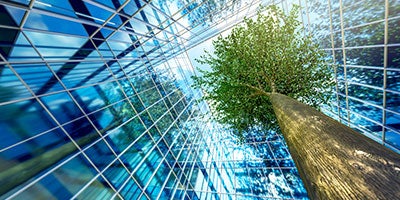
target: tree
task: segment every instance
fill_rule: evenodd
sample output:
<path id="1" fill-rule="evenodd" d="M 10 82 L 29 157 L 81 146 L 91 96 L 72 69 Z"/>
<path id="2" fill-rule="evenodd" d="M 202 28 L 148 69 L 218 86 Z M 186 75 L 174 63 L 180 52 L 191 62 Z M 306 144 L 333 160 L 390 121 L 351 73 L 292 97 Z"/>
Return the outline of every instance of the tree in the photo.
<path id="1" fill-rule="evenodd" d="M 333 82 L 328 68 L 324 63 L 324 55 L 309 37 L 301 37 L 299 23 L 296 19 L 298 7 L 295 7 L 287 16 L 274 5 L 263 9 L 266 14 L 258 13 L 256 20 L 244 19 L 244 25 L 234 28 L 229 36 L 225 38 L 220 37 L 213 43 L 215 50 L 215 57 L 208 53 L 200 58 L 199 63 L 211 65 L 211 71 L 203 71 L 203 77 L 195 77 L 195 86 L 204 89 L 206 93 L 205 97 L 216 111 L 218 121 L 228 125 L 237 130 L 238 135 L 243 138 L 245 132 L 257 128 L 270 128 L 279 125 L 309 195 L 313 199 L 392 199 L 398 197 L 400 193 L 397 188 L 400 183 L 400 156 L 392 151 L 332 119 L 306 104 L 317 106 L 327 101 L 328 95 L 324 94 L 330 87 Z"/>
<path id="2" fill-rule="evenodd" d="M 256 19 L 245 19 L 244 24 L 233 29 L 230 35 L 225 38 L 220 36 L 213 44 L 215 49 L 214 56 L 208 52 L 199 59 L 199 63 L 211 65 L 211 71 L 199 70 L 203 73 L 203 77 L 194 77 L 195 85 L 205 90 L 207 99 L 216 111 L 218 122 L 230 125 L 233 130 L 237 130 L 238 136 L 243 137 L 245 132 L 256 127 L 275 128 L 277 124 L 268 95 L 270 93 L 280 93 L 297 99 L 310 105 L 315 106 L 327 101 L 327 96 L 323 93 L 332 86 L 332 79 L 327 66 L 325 65 L 323 52 L 312 42 L 310 37 L 304 37 L 301 32 L 300 23 L 297 19 L 299 7 L 295 6 L 288 15 L 274 5 L 260 9 Z"/>

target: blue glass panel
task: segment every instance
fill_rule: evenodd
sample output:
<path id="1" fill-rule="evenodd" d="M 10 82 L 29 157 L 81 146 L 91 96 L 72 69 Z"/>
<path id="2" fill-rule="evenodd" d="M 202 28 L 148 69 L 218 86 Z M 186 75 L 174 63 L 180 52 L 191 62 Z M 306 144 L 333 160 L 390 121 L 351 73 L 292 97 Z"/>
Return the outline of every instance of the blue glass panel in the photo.
<path id="1" fill-rule="evenodd" d="M 105 81 L 111 76 L 105 64 L 101 62 L 86 63 L 68 62 L 70 63 L 56 64 L 50 65 L 54 68 L 60 68 L 59 73 L 63 74 L 62 82 L 66 85 L 67 88 L 72 88 L 88 84 L 91 84 Z"/>
<path id="2" fill-rule="evenodd" d="M 288 185 L 291 189 L 293 193 L 293 197 L 299 199 L 308 199 L 308 196 L 306 190 L 298 173 L 296 169 L 282 169 L 282 171 L 286 179 L 286 181 Z"/>
<path id="3" fill-rule="evenodd" d="M 109 142 L 113 144 L 113 148 L 115 148 L 115 151 L 121 152 L 122 151 L 126 148 L 141 135 L 144 131 L 145 130 L 142 125 L 138 118 L 135 118 L 128 123 L 123 126 L 113 130 L 112 131 L 106 138 Z"/>
<path id="4" fill-rule="evenodd" d="M 386 112 L 386 126 L 390 127 L 391 128 L 396 131 L 400 132 L 400 115 L 390 112 Z"/>
<path id="5" fill-rule="evenodd" d="M 15 7 L 4 6 L 4 7 L 8 13 L 6 14 L 5 12 L 0 21 L 1 26 L 2 25 L 19 26 L 23 16 L 25 12 L 25 10 L 21 9 L 13 8 Z M 2 11 L 4 11 L 3 9 Z"/>
<path id="6" fill-rule="evenodd" d="M 5 150 L 3 145 L 2 147 L 2 151 L 0 154 L 3 160 L 2 167 L 6 166 L 9 167 L 17 165 L 20 163 L 42 156 L 46 152 L 48 152 L 54 149 L 64 148 L 67 151 L 59 152 L 66 156 L 77 148 L 72 146 L 67 149 L 65 145 L 71 142 L 67 137 L 64 132 L 57 128 L 39 136 L 25 141 L 24 142 L 10 148 Z M 7 140 L 11 144 L 16 142 L 15 138 L 5 136 L 1 136 L 1 140 L 9 139 Z M 49 158 L 48 162 L 53 164 L 59 160 L 59 158 L 52 161 Z"/>
<path id="7" fill-rule="evenodd" d="M 154 127 L 152 127 L 149 131 L 149 133 L 153 138 L 155 141 L 158 141 L 161 136 L 160 132 Z"/>
<path id="8" fill-rule="evenodd" d="M 92 45 L 87 45 L 88 39 L 84 38 L 74 37 L 54 34 L 50 34 L 30 31 L 25 31 L 26 35 L 35 46 L 41 54 L 44 57 L 49 60 L 52 59 L 60 59 L 67 60 L 65 59 L 76 58 L 74 59 L 80 58 L 76 55 L 80 47 L 84 48 L 80 51 L 88 49 L 87 48 Z"/>
<path id="9" fill-rule="evenodd" d="M 62 124 L 77 118 L 83 116 L 83 114 L 72 100 L 68 94 L 64 92 L 63 92 L 61 93 L 60 93 L 48 96 L 41 97 L 41 99 L 46 106 L 57 120 L 58 122 Z"/>
<path id="10" fill-rule="evenodd" d="M 62 1 L 44 0 L 39 1 L 41 2 L 37 1 L 35 2 L 34 7 L 37 8 L 60 14 L 65 15 L 76 18 L 75 12 L 68 1 Z"/>
<path id="11" fill-rule="evenodd" d="M 139 183 L 142 187 L 146 185 L 155 170 L 161 159 L 161 155 L 157 150 L 153 150 L 150 154 L 146 159 L 145 161 L 134 174 L 134 176 Z"/>
<path id="12" fill-rule="evenodd" d="M 364 132 L 373 136 L 375 140 L 381 140 L 382 138 L 382 126 L 378 124 L 366 119 L 362 116 L 352 113 L 350 115 L 350 120 L 352 124 L 352 127 L 360 127 L 362 132 Z"/>
<path id="13" fill-rule="evenodd" d="M 28 17 L 24 27 L 26 28 L 30 28 L 40 30 L 49 31 L 74 35 L 88 36 L 86 31 L 81 23 L 79 23 L 46 15 L 44 15 L 34 12 L 30 12 L 29 17 Z M 62 23 L 62 26 L 58 25 Z"/>
<path id="14" fill-rule="evenodd" d="M 275 156 L 275 158 L 282 159 L 291 159 L 290 154 L 289 155 L 288 151 L 282 143 L 283 142 L 279 142 L 275 141 L 276 142 L 271 142 L 269 143 L 273 152 Z"/>
<path id="15" fill-rule="evenodd" d="M 58 163 L 64 160 L 77 151 L 75 146 L 60 129 L 56 129 L 37 137 L 26 141 L 6 150 L 2 149 L 0 155 L 2 162 L 0 166 L 2 179 L 0 181 L 3 190 L 9 190 L 35 177 L 38 177 L 49 170 Z M 3 139 L 10 139 L 8 138 L 0 138 Z M 17 172 L 24 172 L 22 173 L 15 173 Z"/>
<path id="16" fill-rule="evenodd" d="M 134 113 L 130 105 L 125 100 L 114 105 L 100 111 L 94 113 L 89 116 L 90 118 L 96 126 L 101 132 L 104 132 L 112 129 L 123 123 L 129 119 L 133 117 Z"/>
<path id="17" fill-rule="evenodd" d="M 113 83 L 110 83 L 83 88 L 73 91 L 72 93 L 74 97 L 86 113 L 90 113 L 99 109 L 105 106 L 109 105 L 122 99 L 122 95 L 121 92 L 115 82 L 111 82 Z"/>
<path id="18" fill-rule="evenodd" d="M 396 112 L 400 111 L 400 94 L 393 93 L 391 92 L 387 92 L 386 95 L 386 108 L 393 111 L 398 111 Z"/>
<path id="19" fill-rule="evenodd" d="M 165 162 L 162 162 L 154 177 L 153 178 L 146 189 L 146 193 L 148 194 L 150 198 L 155 199 L 156 199 L 158 195 L 162 189 L 162 186 L 168 175 L 168 173 L 170 170 L 170 169 L 166 164 Z"/>
<path id="20" fill-rule="evenodd" d="M 400 133 L 397 133 L 393 131 L 388 130 L 390 129 L 384 129 L 386 130 L 385 135 L 385 142 L 398 149 L 400 149 Z"/>
<path id="21" fill-rule="evenodd" d="M 105 20 L 106 20 L 110 17 L 112 13 L 109 11 L 85 2 L 86 7 L 89 11 L 91 15 L 91 19 L 93 19 L 95 23 L 99 24 L 103 24 Z"/>
<path id="22" fill-rule="evenodd" d="M 39 103 L 34 99 L 29 100 L 11 104 L 0 106 L 0 113 L 8 113 L 0 116 L 0 130 L 2 139 L 0 141 L 0 149 L 4 148 L 15 143 L 26 139 L 36 135 L 37 134 L 48 130 L 56 126 L 54 122 L 51 118 Z"/>
<path id="23" fill-rule="evenodd" d="M 127 170 L 123 167 L 121 163 L 118 160 L 115 162 L 103 173 L 105 177 L 109 180 L 114 187 L 115 188 L 118 190 L 122 185 L 129 177 L 129 174 Z"/>
<path id="24" fill-rule="evenodd" d="M 86 117 L 75 120 L 63 126 L 64 128 L 67 132 L 75 141 L 81 148 L 83 148 L 93 142 L 99 138 L 99 135 L 94 128 L 87 119 Z"/>
<path id="25" fill-rule="evenodd" d="M 392 71 L 388 70 L 387 73 L 387 89 L 394 90 L 392 91 L 400 92 L 400 71 Z"/>
<path id="26" fill-rule="evenodd" d="M 116 159 L 116 157 L 103 140 L 100 140 L 92 146 L 89 149 L 85 150 L 86 155 L 88 156 L 97 168 L 101 171 Z"/>
<path id="27" fill-rule="evenodd" d="M 0 32 L 1 30 L 2 34 L 0 37 L 0 46 L 2 50 L 2 52 L 1 50 L 3 56 L 10 61 L 32 60 L 33 61 L 41 60 L 41 59 L 35 50 L 31 47 L 29 42 L 26 39 L 23 34 L 20 34 L 20 32 L 16 30 L 6 29 L 0 28 Z"/>
<path id="28" fill-rule="evenodd" d="M 138 198 L 142 191 L 141 190 L 137 184 L 131 179 L 130 178 L 126 185 L 122 188 L 120 194 L 126 199 L 138 199 Z"/>
<path id="29" fill-rule="evenodd" d="M 14 64 L 13 67 L 26 83 L 29 85 L 30 89 L 38 95 L 45 93 L 43 92 L 41 91 L 52 92 L 59 91 L 64 89 L 45 64 Z"/>
<path id="30" fill-rule="evenodd" d="M 148 109 L 154 121 L 160 118 L 164 113 L 168 111 L 168 110 L 165 105 L 163 101 L 160 101 L 154 105 L 150 108 Z M 162 119 L 167 121 L 168 119 L 166 118 L 170 117 L 167 112 L 167 114 L 162 117 L 167 119 Z M 151 99 L 150 101 L 147 101 L 147 103 L 151 103 Z M 149 106 L 146 103 L 144 104 L 147 106 Z M 163 124 L 164 127 L 164 123 L 160 123 Z M 142 99 L 143 101 L 143 96 Z M 166 126 L 165 128 L 167 128 Z M 163 132 L 162 130 L 161 132 Z"/>

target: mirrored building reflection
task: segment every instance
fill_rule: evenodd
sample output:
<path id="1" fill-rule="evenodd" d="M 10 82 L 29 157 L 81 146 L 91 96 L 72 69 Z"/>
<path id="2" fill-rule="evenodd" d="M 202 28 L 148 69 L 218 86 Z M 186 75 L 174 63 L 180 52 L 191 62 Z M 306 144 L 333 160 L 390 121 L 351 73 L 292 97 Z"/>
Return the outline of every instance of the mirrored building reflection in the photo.
<path id="1" fill-rule="evenodd" d="M 276 4 L 286 11 L 295 3 L 303 6 L 299 18 L 304 26 L 305 34 L 311 34 L 326 52 L 337 83 L 330 104 L 323 107 L 325 113 L 398 152 L 400 148 L 400 71 L 398 66 L 400 49 L 399 22 L 400 2 L 393 0 L 379 1 L 365 0 L 356 3 L 341 1 L 295 0 L 291 1 L 197 0 L 112 0 L 59 1 L 43 0 L 7 0 L 0 3 L 0 199 L 264 199 L 307 199 L 307 194 L 280 131 L 255 130 L 240 144 L 230 131 L 214 122 L 207 103 L 200 100 L 202 92 L 191 88 L 191 77 L 196 73 L 187 52 L 197 45 L 232 27 L 246 17 L 254 16 L 259 5 Z"/>

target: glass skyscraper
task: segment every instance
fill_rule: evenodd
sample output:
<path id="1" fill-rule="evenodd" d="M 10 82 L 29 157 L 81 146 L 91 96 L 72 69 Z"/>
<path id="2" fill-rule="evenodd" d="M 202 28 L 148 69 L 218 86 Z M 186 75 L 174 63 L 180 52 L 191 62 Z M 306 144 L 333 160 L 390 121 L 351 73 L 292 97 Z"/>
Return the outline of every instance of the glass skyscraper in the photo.
<path id="1" fill-rule="evenodd" d="M 331 1 L 305 0 L 280 1 L 200 0 L 59 0 L 14 0 L 0 2 L 0 199 L 235 199 L 307 199 L 307 194 L 281 134 L 273 131 L 253 131 L 242 144 L 224 127 L 214 122 L 208 104 L 201 100 L 202 92 L 191 88 L 191 76 L 196 75 L 190 54 L 197 45 L 232 27 L 246 17 L 254 16 L 259 5 L 276 4 L 286 11 L 295 3 L 303 7 L 299 17 L 304 26 L 305 34 L 311 34 L 327 53 L 327 62 L 331 65 L 337 84 L 333 90 L 331 103 L 323 107 L 322 111 L 345 124 L 363 133 L 395 151 L 400 151 L 400 41 L 399 36 L 400 2 L 396 0 Z"/>

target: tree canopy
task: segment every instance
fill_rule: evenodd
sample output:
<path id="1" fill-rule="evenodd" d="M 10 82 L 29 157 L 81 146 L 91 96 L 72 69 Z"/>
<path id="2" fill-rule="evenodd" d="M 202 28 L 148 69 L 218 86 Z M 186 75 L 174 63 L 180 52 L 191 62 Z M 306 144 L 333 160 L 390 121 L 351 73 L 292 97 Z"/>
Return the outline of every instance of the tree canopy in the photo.
<path id="1" fill-rule="evenodd" d="M 303 35 L 301 24 L 297 19 L 299 7 L 295 6 L 287 15 L 275 5 L 261 8 L 255 19 L 244 19 L 244 23 L 235 27 L 227 37 L 220 36 L 213 42 L 214 50 L 213 54 L 208 52 L 201 56 L 198 62 L 202 64 L 208 64 L 212 69 L 208 71 L 199 69 L 203 75 L 195 78 L 194 86 L 204 89 L 206 98 L 215 112 L 217 121 L 229 125 L 241 136 L 245 132 L 255 127 L 272 128 L 277 126 L 276 120 L 268 94 L 273 93 L 280 93 L 294 98 L 315 107 L 327 101 L 328 95 L 324 95 L 324 91 L 328 90 L 332 85 L 332 77 L 328 67 L 325 63 L 323 51 L 319 49 L 318 45 L 312 42 L 311 37 Z"/>

